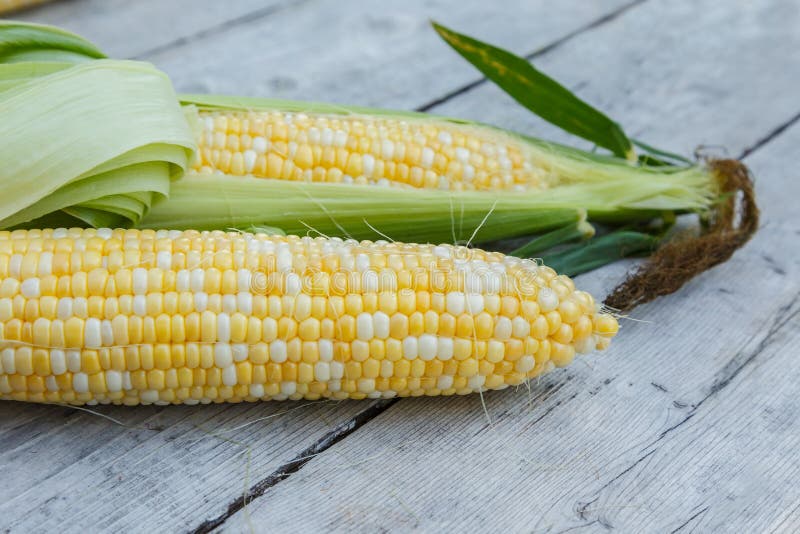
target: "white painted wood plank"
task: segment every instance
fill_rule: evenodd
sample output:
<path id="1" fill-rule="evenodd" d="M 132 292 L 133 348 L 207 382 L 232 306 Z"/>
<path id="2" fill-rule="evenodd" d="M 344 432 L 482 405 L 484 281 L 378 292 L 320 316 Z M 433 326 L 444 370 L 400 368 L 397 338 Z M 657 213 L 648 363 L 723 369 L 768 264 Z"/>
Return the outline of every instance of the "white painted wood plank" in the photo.
<path id="1" fill-rule="evenodd" d="M 753 161 L 766 228 L 728 263 L 698 278 L 677 294 L 636 310 L 636 322 L 629 321 L 610 352 L 547 377 L 533 389 L 489 394 L 485 398 L 493 424 L 487 425 L 479 397 L 404 400 L 270 490 L 225 525 L 231 531 L 268 526 L 273 532 L 301 529 L 375 530 L 388 525 L 397 529 L 556 531 L 575 527 L 601 531 L 605 522 L 624 531 L 675 529 L 709 504 L 709 510 L 687 523 L 687 527 L 709 532 L 722 525 L 740 531 L 759 531 L 771 526 L 791 530 L 798 517 L 794 477 L 800 468 L 793 454 L 798 427 L 794 373 L 781 373 L 795 358 L 797 316 L 777 332 L 770 329 L 795 310 L 800 290 L 800 227 L 786 198 L 799 198 L 800 186 L 793 177 L 800 126 L 796 126 L 755 154 Z M 752 31 L 754 20 L 766 20 L 785 3 L 764 3 L 747 17 L 726 19 L 725 8 L 708 1 L 694 7 L 693 15 L 672 19 L 677 2 L 651 3 L 543 58 L 549 63 L 569 66 L 579 72 L 620 53 L 607 47 L 604 54 L 584 55 L 621 35 L 645 57 L 662 46 L 656 36 L 660 28 L 679 28 L 683 37 L 671 47 L 677 57 L 690 57 L 690 51 L 703 49 L 708 27 L 715 25 L 728 41 L 725 57 L 750 59 L 719 64 L 716 58 L 696 54 L 689 72 L 681 65 L 661 64 L 664 75 L 689 88 L 717 69 L 714 79 L 726 81 L 722 106 L 751 97 L 751 79 L 769 79 L 773 93 L 791 93 L 799 73 L 786 73 L 782 64 L 758 59 L 771 49 L 773 32 L 797 45 L 797 36 L 777 22 L 767 31 Z M 648 133 L 647 140 L 671 131 L 673 146 L 691 146 L 703 135 L 724 140 L 736 154 L 797 112 L 783 97 L 754 100 L 740 117 L 721 117 L 712 103 L 696 93 L 676 104 L 664 99 L 657 123 L 646 107 L 641 114 L 622 97 L 608 98 L 612 116 L 627 115 L 624 123 Z M 515 114 L 494 106 L 495 98 L 477 91 L 452 105 L 465 110 L 483 103 L 483 112 L 509 121 Z M 619 281 L 619 266 L 581 277 L 579 282 L 601 294 Z M 636 464 L 664 432 L 684 420 L 698 404 L 692 424 L 670 435 L 653 455 Z M 639 76 L 639 92 L 657 93 L 661 78 Z M 783 415 L 768 434 L 763 431 L 765 407 Z M 746 478 L 763 467 L 771 478 L 748 483 Z M 771 361 L 763 376 L 749 370 Z M 611 72 L 608 93 L 620 93 Z M 707 480 L 721 481 L 719 492 L 709 488 Z M 688 115 L 697 128 L 680 128 Z M 769 344 L 772 352 L 759 353 Z"/>
<path id="2" fill-rule="evenodd" d="M 4 482 L 0 487 L 0 526 L 12 532 L 49 531 L 70 532 L 105 531 L 181 531 L 198 525 L 203 519 L 224 513 L 230 503 L 257 481 L 248 473 L 254 470 L 272 472 L 295 457 L 299 452 L 364 410 L 369 403 L 268 403 L 190 407 L 105 408 L 98 411 L 124 422 L 125 428 L 97 416 L 58 407 L 32 406 L 8 402 L 0 403 L 0 420 L 13 419 L 15 411 L 38 416 L 0 436 L 0 466 Z"/>
<path id="3" fill-rule="evenodd" d="M 526 52 L 533 51 L 626 5 L 633 0 L 606 0 L 595 2 L 534 0 L 526 2 L 503 0 L 492 2 L 455 2 L 448 0 L 386 0 L 376 9 L 375 5 L 354 0 L 321 0 L 283 13 L 244 24 L 189 45 L 176 47 L 147 58 L 169 73 L 178 91 L 276 97 L 349 103 L 403 109 L 411 109 L 438 98 L 466 83 L 480 77 L 475 70 L 458 58 L 430 27 L 428 19 L 435 19 L 459 29 Z"/>
<path id="4" fill-rule="evenodd" d="M 236 25 L 240 20 L 252 20 L 269 17 L 280 11 L 291 11 L 297 3 L 290 0 L 228 0 L 224 2 L 187 0 L 72 0 L 68 1 L 56 1 L 16 15 L 15 19 L 56 25 L 71 30 L 93 41 L 110 56 L 120 58 L 134 57 L 183 41 L 190 41 L 199 35 L 210 35 Z"/>
<path id="5" fill-rule="evenodd" d="M 753 129 L 763 125 L 777 125 L 800 110 L 795 89 L 800 79 L 800 11 L 796 3 L 775 0 L 759 2 L 735 2 L 735 9 L 730 3 L 651 0 L 609 24 L 603 25 L 561 45 L 558 50 L 535 60 L 535 65 L 614 118 L 632 135 L 650 144 L 689 155 L 702 145 L 709 145 L 708 154 L 737 156 L 743 148 L 754 141 Z M 551 140 L 576 144 L 575 140 L 524 110 L 493 84 L 486 83 L 465 95 L 434 108 L 431 112 L 483 121 Z"/>
<path id="6" fill-rule="evenodd" d="M 63 408 L 1 403 L 0 419 L 9 423 L 0 434 L 0 464 L 6 484 L 0 489 L 0 525 L 13 531 L 105 529 L 151 531 L 187 529 L 223 513 L 229 504 L 242 494 L 247 463 L 241 445 L 220 439 L 199 428 L 231 428 L 286 409 L 286 405 L 275 405 L 148 409 L 100 409 L 133 426 L 154 425 L 157 430 L 127 429 L 85 413 L 66 416 Z M 143 2 L 157 14 L 152 24 L 145 24 L 147 15 L 134 4 L 73 1 L 29 12 L 36 21 L 63 24 L 93 39 L 113 55 L 134 55 L 165 43 L 162 23 L 174 23 L 183 37 L 212 28 L 218 3 L 207 2 L 188 21 L 175 15 L 183 10 L 178 2 L 163 3 Z M 331 100 L 350 100 L 357 77 L 379 67 L 398 40 L 402 42 L 402 54 L 415 59 L 402 69 L 407 89 L 398 88 L 405 99 L 405 90 L 420 90 L 408 104 L 414 106 L 475 76 L 472 69 L 446 55 L 452 53 L 430 33 L 426 40 L 403 40 L 404 31 L 394 32 L 393 39 L 383 42 L 375 31 L 366 31 L 362 43 L 387 52 L 371 58 L 361 71 L 344 75 L 336 62 L 314 64 L 320 73 L 329 72 L 337 82 L 324 89 Z M 340 406 L 311 407 L 233 433 L 236 440 L 251 446 L 250 477 L 253 483 L 291 459 L 337 425 L 366 410 L 367 403 L 348 403 Z M 549 18 L 517 29 L 516 41 L 533 49 L 622 4 L 616 0 L 587 7 L 571 1 L 549 9 Z M 268 16 L 259 21 L 260 35 L 282 35 L 296 56 L 284 56 L 287 65 L 310 53 L 307 42 L 297 39 L 310 15 L 305 18 L 286 17 L 273 27 Z M 208 40 L 209 59 L 217 68 L 228 65 L 233 52 L 246 58 L 252 51 L 233 50 L 230 43 L 212 43 L 227 32 L 214 30 L 183 50 L 184 63 L 195 48 Z M 485 23 L 487 33 L 501 38 L 504 31 L 496 26 L 511 19 L 496 16 L 492 7 L 478 2 L 465 7 L 465 14 Z M 462 73 L 448 81 L 437 79 L 435 87 L 418 83 L 444 64 L 458 65 Z M 399 27 L 410 24 L 416 28 L 408 37 L 429 31 L 424 13 L 400 16 Z M 342 6 L 335 13 L 365 22 L 366 16 L 356 3 Z M 261 88 L 242 77 L 228 87 L 239 92 L 260 93 Z M 392 82 L 384 80 L 371 96 L 373 104 L 382 99 L 379 90 L 391 94 Z M 422 59 L 434 45 L 440 52 L 432 67 Z M 321 16 L 310 30 L 319 31 L 326 19 Z M 335 11 L 330 4 L 323 13 L 329 16 Z M 179 66 L 181 55 L 176 53 L 173 59 Z M 118 38 L 129 30 L 136 35 Z M 446 11 L 439 2 L 437 14 Z M 356 46 L 343 47 L 360 53 Z M 348 34 L 339 23 L 338 31 Z"/>

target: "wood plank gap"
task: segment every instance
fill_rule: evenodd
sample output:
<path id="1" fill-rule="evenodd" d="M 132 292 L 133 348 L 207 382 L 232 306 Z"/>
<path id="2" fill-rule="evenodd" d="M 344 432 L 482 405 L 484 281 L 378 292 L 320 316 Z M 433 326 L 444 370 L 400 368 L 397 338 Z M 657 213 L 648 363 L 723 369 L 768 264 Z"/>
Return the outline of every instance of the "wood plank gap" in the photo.
<path id="1" fill-rule="evenodd" d="M 586 32 L 599 27 L 614 20 L 630 10 L 640 5 L 644 4 L 648 0 L 636 0 L 619 8 L 570 32 L 546 45 L 530 53 L 522 56 L 529 61 L 548 53 L 556 49 L 565 43 Z M 441 97 L 431 101 L 417 108 L 415 111 L 426 112 L 452 99 L 470 91 L 488 81 L 486 77 L 482 77 L 474 80 L 457 88 Z"/>
<path id="2" fill-rule="evenodd" d="M 768 133 L 763 137 L 759 139 L 752 145 L 744 149 L 738 159 L 742 160 L 767 144 L 779 136 L 785 131 L 800 121 L 800 111 L 787 121 L 779 125 Z"/>
<path id="3" fill-rule="evenodd" d="M 225 21 L 221 24 L 204 29 L 196 33 L 183 37 L 144 51 L 130 59 L 143 60 L 153 55 L 167 51 L 175 47 L 192 43 L 210 36 L 224 32 L 239 25 L 268 17 L 282 12 L 291 7 L 298 7 L 307 4 L 313 0 L 291 0 L 280 4 L 268 6 L 248 13 L 243 14 L 235 18 Z"/>
<path id="4" fill-rule="evenodd" d="M 666 436 L 686 423 L 694 417 L 705 402 L 716 395 L 726 387 L 731 384 L 741 371 L 750 366 L 765 350 L 786 325 L 790 323 L 800 312 L 800 305 L 794 306 L 800 299 L 800 293 L 792 296 L 787 303 L 781 306 L 770 320 L 775 322 L 766 334 L 748 354 L 738 362 L 741 353 L 735 354 L 723 371 L 731 369 L 712 384 L 708 393 L 695 404 L 683 419 L 666 429 L 653 441 L 643 448 L 644 454 L 614 476 L 597 491 L 595 498 L 612 484 L 633 469 L 643 461 L 656 452 L 658 443 L 663 440 Z"/>
<path id="5" fill-rule="evenodd" d="M 230 503 L 225 513 L 205 521 L 192 530 L 192 534 L 206 534 L 220 526 L 230 517 L 247 506 L 251 502 L 265 494 L 267 490 L 299 471 L 312 459 L 340 441 L 397 403 L 400 399 L 379 400 L 368 408 L 351 419 L 341 424 L 301 451 L 297 456 L 274 471 L 269 475 L 252 486 L 247 492 Z"/>

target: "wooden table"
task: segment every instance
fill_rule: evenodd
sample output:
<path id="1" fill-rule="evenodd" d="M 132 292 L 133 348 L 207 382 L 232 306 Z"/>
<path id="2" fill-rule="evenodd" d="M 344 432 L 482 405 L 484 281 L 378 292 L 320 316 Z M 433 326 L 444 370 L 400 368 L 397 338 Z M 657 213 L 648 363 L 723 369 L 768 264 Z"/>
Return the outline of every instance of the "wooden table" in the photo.
<path id="1" fill-rule="evenodd" d="M 800 529 L 800 348 L 800 222 L 798 218 L 800 139 L 800 4 L 795 0 L 728 1 L 709 0 L 497 1 L 392 0 L 370 3 L 353 0 L 136 0 L 71 0 L 20 13 L 19 18 L 62 25 L 87 36 L 113 56 L 150 60 L 170 74 L 179 91 L 247 94 L 425 110 L 484 121 L 558 140 L 567 139 L 517 106 L 439 41 L 426 22 L 431 18 L 534 58 L 537 64 L 622 123 L 632 135 L 688 154 L 704 144 L 706 153 L 742 157 L 753 169 L 764 214 L 761 233 L 729 262 L 697 278 L 677 294 L 636 309 L 609 352 L 586 358 L 525 388 L 486 394 L 484 410 L 479 396 L 366 402 L 275 403 L 192 407 L 105 407 L 93 414 L 62 407 L 0 403 L 0 532 L 205 532 L 213 530 L 271 532 L 355 531 L 567 532 L 788 532 Z M 619 282 L 630 263 L 621 263 L 578 278 L 580 286 L 602 295 Z"/>

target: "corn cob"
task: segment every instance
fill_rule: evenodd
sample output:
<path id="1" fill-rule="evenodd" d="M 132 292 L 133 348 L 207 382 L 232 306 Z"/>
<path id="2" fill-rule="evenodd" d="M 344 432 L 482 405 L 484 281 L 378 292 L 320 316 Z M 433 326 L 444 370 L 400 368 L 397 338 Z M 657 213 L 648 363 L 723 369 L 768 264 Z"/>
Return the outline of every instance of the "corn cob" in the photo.
<path id="1" fill-rule="evenodd" d="M 216 171 L 236 176 L 252 175 L 258 177 L 313 182 L 398 185 L 454 191 L 486 190 L 519 192 L 546 189 L 549 176 L 521 141 L 499 130 L 467 124 L 460 124 L 429 117 L 399 117 L 363 114 L 331 115 L 320 113 L 296 113 L 277 111 L 200 111 L 197 138 L 198 149 L 193 171 L 210 174 Z"/>
<path id="2" fill-rule="evenodd" d="M 0 232 L 0 399 L 78 404 L 146 404 L 232 402 L 277 399 L 353 399 L 462 394 L 517 385 L 553 368 L 568 365 L 577 353 L 605 348 L 617 330 L 616 319 L 602 312 L 589 294 L 576 290 L 571 280 L 533 262 L 462 247 L 423 245 L 225 232 L 81 229 Z"/>

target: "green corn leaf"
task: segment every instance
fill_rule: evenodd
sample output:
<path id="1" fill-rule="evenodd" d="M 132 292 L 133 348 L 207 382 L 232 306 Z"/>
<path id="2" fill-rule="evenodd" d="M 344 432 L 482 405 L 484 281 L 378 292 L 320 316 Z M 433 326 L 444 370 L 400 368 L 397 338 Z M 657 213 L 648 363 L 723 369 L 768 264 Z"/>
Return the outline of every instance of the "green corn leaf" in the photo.
<path id="1" fill-rule="evenodd" d="M 543 254 L 541 259 L 544 263 L 558 272 L 570 276 L 575 276 L 611 263 L 623 258 L 639 255 L 646 255 L 656 249 L 660 241 L 658 237 L 644 233 L 626 230 L 622 230 L 591 239 L 585 244 L 574 246 L 568 249 L 548 254 Z"/>
<path id="2" fill-rule="evenodd" d="M 565 87 L 531 65 L 526 59 L 507 51 L 456 32 L 433 22 L 434 28 L 446 42 L 487 77 L 525 107 L 543 119 L 568 132 L 609 150 L 616 155 L 631 161 L 637 161 L 633 145 L 619 125 L 604 114 L 580 99 Z"/>
<path id="3" fill-rule="evenodd" d="M 593 226 L 587 222 L 584 215 L 580 220 L 537 237 L 526 244 L 510 252 L 509 255 L 524 258 L 531 258 L 544 251 L 560 245 L 588 239 L 594 236 L 595 230 Z"/>
<path id="4" fill-rule="evenodd" d="M 106 57 L 95 45 L 80 36 L 56 27 L 15 21 L 0 21 L 0 62 L 5 63 L 36 61 L 78 62 Z"/>

